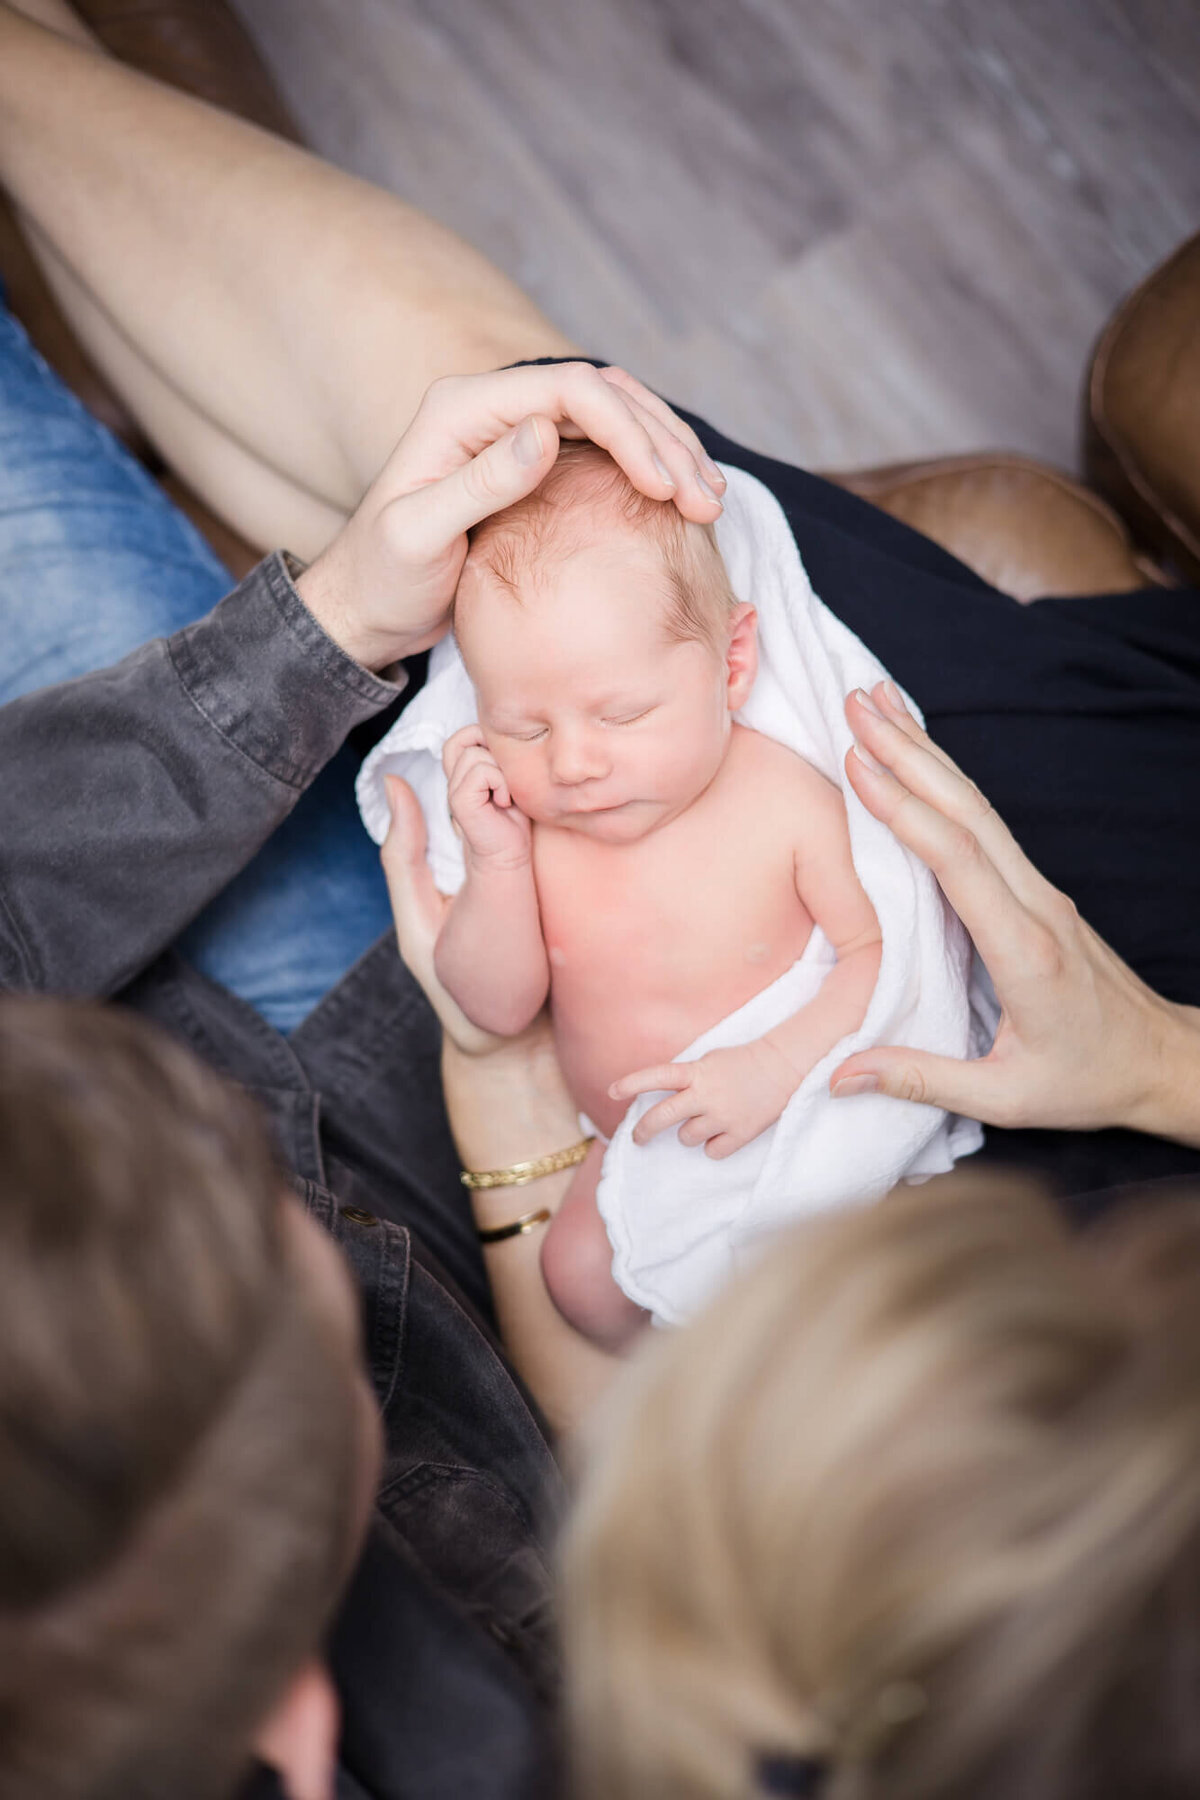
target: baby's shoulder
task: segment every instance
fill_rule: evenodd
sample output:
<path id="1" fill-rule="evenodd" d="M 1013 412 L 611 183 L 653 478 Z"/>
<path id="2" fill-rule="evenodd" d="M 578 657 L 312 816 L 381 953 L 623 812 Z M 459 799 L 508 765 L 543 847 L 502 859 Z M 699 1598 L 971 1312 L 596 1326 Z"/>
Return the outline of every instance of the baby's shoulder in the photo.
<path id="1" fill-rule="evenodd" d="M 750 727 L 735 724 L 730 760 L 740 785 L 753 784 L 756 792 L 791 803 L 799 796 L 806 796 L 810 805 L 845 807 L 841 791 L 812 764 L 786 745 Z"/>

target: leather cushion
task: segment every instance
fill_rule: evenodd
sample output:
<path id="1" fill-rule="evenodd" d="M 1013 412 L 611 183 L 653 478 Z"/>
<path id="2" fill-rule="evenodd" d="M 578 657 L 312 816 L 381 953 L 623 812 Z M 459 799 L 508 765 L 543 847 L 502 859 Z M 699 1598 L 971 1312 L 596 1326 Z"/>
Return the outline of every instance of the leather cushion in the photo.
<path id="1" fill-rule="evenodd" d="M 1089 476 L 1113 501 L 1147 543 L 1172 559 L 1189 579 L 1200 582 L 1200 236 L 1190 238 L 1122 304 L 1101 337 L 1094 354 L 1088 386 L 1085 454 Z"/>
<path id="2" fill-rule="evenodd" d="M 1008 453 L 981 453 L 827 475 L 940 544 L 998 589 L 1025 603 L 1040 596 L 1121 593 L 1164 582 L 1160 570 L 1135 551 L 1123 523 L 1102 500 L 1060 472 L 1030 458 Z"/>

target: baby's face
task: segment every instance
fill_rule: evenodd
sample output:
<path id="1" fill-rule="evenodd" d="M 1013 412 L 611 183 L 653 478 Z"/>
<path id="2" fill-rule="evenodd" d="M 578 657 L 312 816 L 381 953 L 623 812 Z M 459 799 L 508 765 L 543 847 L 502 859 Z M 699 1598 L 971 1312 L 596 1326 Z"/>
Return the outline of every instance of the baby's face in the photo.
<path id="1" fill-rule="evenodd" d="M 481 728 L 518 807 L 533 820 L 618 844 L 636 841 L 682 813 L 707 788 L 723 761 L 731 732 L 726 663 L 709 644 L 670 641 L 663 626 L 666 603 L 663 563 L 650 547 L 620 540 L 578 551 L 541 574 L 518 601 L 483 572 L 467 578 L 456 623 L 460 646 L 476 691 Z"/>

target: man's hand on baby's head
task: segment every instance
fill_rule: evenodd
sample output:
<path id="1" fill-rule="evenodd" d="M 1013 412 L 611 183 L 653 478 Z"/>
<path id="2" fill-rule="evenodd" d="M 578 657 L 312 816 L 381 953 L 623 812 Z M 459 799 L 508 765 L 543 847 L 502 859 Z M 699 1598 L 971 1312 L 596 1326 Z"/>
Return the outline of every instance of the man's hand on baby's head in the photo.
<path id="1" fill-rule="evenodd" d="M 633 1141 L 641 1146 L 667 1127 L 679 1126 L 678 1141 L 685 1146 L 703 1146 L 708 1157 L 722 1159 L 752 1141 L 779 1118 L 802 1079 L 778 1049 L 764 1039 L 744 1045 L 714 1050 L 695 1061 L 662 1065 L 635 1072 L 612 1084 L 608 1092 L 614 1100 L 631 1100 L 640 1094 L 666 1089 L 675 1090 L 645 1113 L 633 1130 Z"/>
<path id="2" fill-rule="evenodd" d="M 515 806 L 503 775 L 487 747 L 480 727 L 475 723 L 450 736 L 443 749 L 443 762 L 448 784 L 448 799 L 452 820 L 463 842 L 469 865 L 504 870 L 526 867 L 531 853 L 531 829 L 529 819 Z"/>

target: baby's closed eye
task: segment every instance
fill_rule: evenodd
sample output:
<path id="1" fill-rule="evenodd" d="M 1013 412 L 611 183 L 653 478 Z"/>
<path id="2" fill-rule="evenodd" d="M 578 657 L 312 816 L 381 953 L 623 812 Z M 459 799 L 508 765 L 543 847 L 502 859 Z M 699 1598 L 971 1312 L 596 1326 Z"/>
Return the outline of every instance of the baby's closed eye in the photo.
<path id="1" fill-rule="evenodd" d="M 649 716 L 657 708 L 652 706 L 629 713 L 617 716 L 607 716 L 602 719 L 602 724 L 620 726 L 634 723 Z"/>

